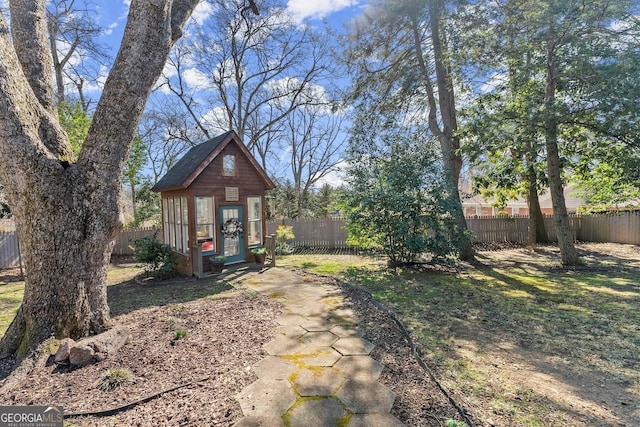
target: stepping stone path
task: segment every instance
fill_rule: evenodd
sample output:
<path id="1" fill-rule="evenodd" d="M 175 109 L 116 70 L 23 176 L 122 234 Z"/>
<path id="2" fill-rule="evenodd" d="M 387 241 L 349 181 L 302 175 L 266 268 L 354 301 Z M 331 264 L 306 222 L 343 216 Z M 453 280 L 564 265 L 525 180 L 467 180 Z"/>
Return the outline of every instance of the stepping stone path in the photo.
<path id="1" fill-rule="evenodd" d="M 245 388 L 237 395 L 244 417 L 238 420 L 234 426 L 273 426 L 310 427 L 339 426 L 392 427 L 405 425 L 390 414 L 396 395 L 377 381 L 384 366 L 369 356 L 375 345 L 366 340 L 358 326 L 358 319 L 353 311 L 343 306 L 343 295 L 338 287 L 320 283 L 311 277 L 288 270 L 272 268 L 249 278 L 245 282 L 250 289 L 276 299 L 283 304 L 285 313 L 277 320 L 276 337 L 263 346 L 268 356 L 255 364 L 253 368 L 259 379 Z"/>

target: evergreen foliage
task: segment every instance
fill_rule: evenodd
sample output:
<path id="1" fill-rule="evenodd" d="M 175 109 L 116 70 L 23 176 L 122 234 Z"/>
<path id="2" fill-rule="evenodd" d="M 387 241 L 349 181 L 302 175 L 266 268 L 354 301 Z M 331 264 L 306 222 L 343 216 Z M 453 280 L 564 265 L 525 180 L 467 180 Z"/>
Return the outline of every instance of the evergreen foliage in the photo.
<path id="1" fill-rule="evenodd" d="M 342 193 L 342 207 L 350 242 L 355 245 L 382 251 L 391 263 L 408 263 L 416 261 L 426 251 L 438 259 L 454 253 L 461 230 L 456 230 L 452 202 L 447 184 L 433 144 L 424 144 L 425 134 L 418 129 L 412 134 L 409 129 L 392 121 L 379 133 L 372 129 L 381 129 L 364 125 L 370 120 L 360 117 L 350 142 L 349 163 L 347 179 L 350 191 Z"/>
<path id="2" fill-rule="evenodd" d="M 157 237 L 157 230 L 153 235 L 132 240 L 132 245 L 135 260 L 145 264 L 145 269 L 147 274 L 154 275 L 161 278 L 169 277 L 172 273 L 176 262 L 176 258 L 175 254 L 170 246 L 160 242 Z"/>

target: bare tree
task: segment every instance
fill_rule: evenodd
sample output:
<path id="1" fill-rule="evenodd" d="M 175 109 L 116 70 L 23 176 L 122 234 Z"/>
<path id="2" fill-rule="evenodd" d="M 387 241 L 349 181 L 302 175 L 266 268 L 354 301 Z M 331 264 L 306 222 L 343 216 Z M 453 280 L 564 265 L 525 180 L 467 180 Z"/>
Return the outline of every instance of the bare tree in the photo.
<path id="1" fill-rule="evenodd" d="M 333 114 L 325 108 L 301 108 L 286 117 L 286 130 L 283 134 L 283 139 L 291 153 L 291 170 L 294 180 L 294 188 L 296 193 L 298 213 L 302 212 L 303 207 L 313 186 L 334 169 L 340 159 L 339 155 L 344 144 L 344 137 L 340 135 L 342 121 L 342 117 Z"/>
<path id="2" fill-rule="evenodd" d="M 47 3 L 47 21 L 48 35 L 56 85 L 56 103 L 65 102 L 66 90 L 65 78 L 72 83 L 79 96 L 84 110 L 88 111 L 89 103 L 84 96 L 84 82 L 98 79 L 101 65 L 108 64 L 111 60 L 106 48 L 98 43 L 97 39 L 104 31 L 91 16 L 90 3 L 79 4 L 76 0 L 52 0 Z"/>
<path id="3" fill-rule="evenodd" d="M 197 36 L 185 41 L 172 57 L 171 72 L 164 75 L 164 84 L 177 96 L 201 129 L 220 131 L 235 129 L 243 138 L 245 143 L 259 158 L 265 169 L 269 158 L 275 150 L 274 144 L 282 122 L 291 112 L 303 106 L 325 103 L 327 94 L 317 83 L 328 80 L 335 71 L 335 64 L 331 57 L 327 36 L 309 28 L 298 25 L 277 1 L 269 0 L 261 4 L 260 15 L 242 13 L 248 9 L 243 0 L 210 0 L 214 6 L 214 13 L 203 25 L 192 29 Z M 195 97 L 194 87 L 184 85 L 187 74 L 198 77 L 200 86 Z"/>
<path id="4" fill-rule="evenodd" d="M 0 355 L 24 357 L 49 337 L 80 337 L 105 330 L 109 324 L 109 311 L 104 283 L 114 239 L 122 227 L 119 203 L 123 167 L 150 91 L 160 74 L 172 46 L 182 34 L 182 28 L 198 0 L 132 1 L 122 44 L 95 111 L 92 124 L 76 162 L 71 164 L 71 147 L 55 113 L 51 53 L 47 34 L 45 0 L 10 0 L 11 34 L 4 16 L 0 17 L 0 155 L 5 161 L 0 174 L 16 223 L 17 232 L 23 247 L 26 272 L 24 298 L 15 318 L 0 342 Z"/>

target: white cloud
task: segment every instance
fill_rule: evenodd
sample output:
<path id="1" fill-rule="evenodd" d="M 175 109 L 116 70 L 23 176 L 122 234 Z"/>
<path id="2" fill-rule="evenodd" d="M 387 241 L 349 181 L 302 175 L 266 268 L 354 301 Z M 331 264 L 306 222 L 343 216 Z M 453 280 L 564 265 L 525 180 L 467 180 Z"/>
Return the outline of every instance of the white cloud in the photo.
<path id="1" fill-rule="evenodd" d="M 208 19 L 213 13 L 214 9 L 212 5 L 208 2 L 203 1 L 198 4 L 194 10 L 191 16 L 191 20 L 195 22 L 195 24 L 201 26 L 207 18 Z"/>
<path id="2" fill-rule="evenodd" d="M 317 181 L 316 187 L 320 187 L 325 184 L 329 184 L 330 186 L 335 188 L 339 187 L 345 183 L 345 172 L 347 165 L 346 161 L 340 159 L 333 169 L 333 170 Z"/>
<path id="3" fill-rule="evenodd" d="M 108 26 L 104 31 L 103 34 L 107 36 L 110 36 L 113 32 L 119 25 L 119 23 L 118 22 L 114 22 Z"/>
<path id="4" fill-rule="evenodd" d="M 216 129 L 222 131 L 228 130 L 229 126 L 228 121 L 228 117 L 225 108 L 220 106 L 221 107 L 215 107 L 207 112 L 202 117 L 202 121 L 207 129 Z"/>
<path id="5" fill-rule="evenodd" d="M 298 0 L 288 0 L 287 8 L 298 21 L 302 21 L 306 18 L 322 18 L 341 10 L 358 4 L 358 0 L 326 0 L 320 1 Z"/>
<path id="6" fill-rule="evenodd" d="M 195 68 L 191 68 L 186 70 L 182 73 L 182 77 L 189 87 L 196 89 L 205 89 L 211 86 L 209 80 L 208 76 L 204 73 Z"/>

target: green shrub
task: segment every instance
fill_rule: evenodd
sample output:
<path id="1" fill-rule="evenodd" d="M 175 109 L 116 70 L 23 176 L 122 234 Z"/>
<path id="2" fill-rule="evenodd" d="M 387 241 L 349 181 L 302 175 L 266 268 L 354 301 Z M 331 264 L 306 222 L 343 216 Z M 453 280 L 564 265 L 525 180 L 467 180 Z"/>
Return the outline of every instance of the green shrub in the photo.
<path id="1" fill-rule="evenodd" d="M 390 137 L 372 141 L 365 139 L 352 147 L 349 157 L 350 166 L 347 170 L 348 191 L 343 193 L 341 209 L 345 216 L 349 243 L 357 246 L 383 251 L 391 263 L 408 263 L 416 261 L 423 253 L 429 253 L 435 258 L 444 258 L 455 250 L 452 239 L 456 238 L 453 228 L 455 224 L 451 199 L 444 175 L 435 153 L 423 140 L 402 139 L 404 135 L 393 133 Z"/>
<path id="2" fill-rule="evenodd" d="M 132 248 L 134 252 L 134 257 L 136 261 L 145 264 L 145 270 L 149 273 L 161 278 L 169 277 L 173 271 L 176 261 L 176 257 L 171 247 L 158 241 L 157 236 L 158 230 L 153 235 L 132 240 Z"/>
<path id="3" fill-rule="evenodd" d="M 126 369 L 122 368 L 111 368 L 102 374 L 100 381 L 97 386 L 98 389 L 104 391 L 111 391 L 120 386 L 131 381 L 132 375 L 130 371 Z"/>

